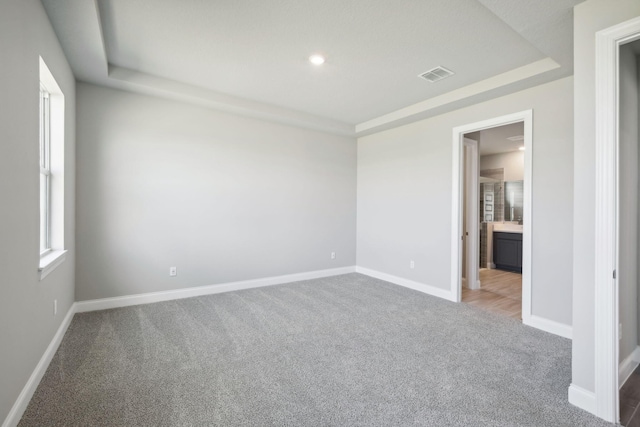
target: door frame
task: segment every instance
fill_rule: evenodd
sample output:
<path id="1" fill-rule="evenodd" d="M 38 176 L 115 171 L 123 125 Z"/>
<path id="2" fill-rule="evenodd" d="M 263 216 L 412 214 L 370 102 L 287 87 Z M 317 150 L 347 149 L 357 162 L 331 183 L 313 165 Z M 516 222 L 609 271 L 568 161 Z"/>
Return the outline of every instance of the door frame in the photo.
<path id="1" fill-rule="evenodd" d="M 619 360 L 618 325 L 619 319 L 618 282 L 614 275 L 618 268 L 618 214 L 619 210 L 618 201 L 619 184 L 618 180 L 619 114 L 619 51 L 621 45 L 640 39 L 640 16 L 596 33 L 595 106 L 595 262 L 594 270 L 595 288 L 594 342 L 595 379 L 595 415 L 611 422 L 618 422 L 619 418 Z"/>
<path id="2" fill-rule="evenodd" d="M 453 129 L 452 184 L 452 209 L 451 262 L 451 293 L 453 301 L 461 302 L 461 276 L 462 246 L 461 242 L 463 213 L 462 214 L 463 179 L 464 165 L 463 161 L 464 135 L 468 133 L 519 122 L 524 122 L 524 144 L 525 148 L 524 165 L 523 238 L 522 305 L 522 318 L 524 324 L 531 324 L 531 276 L 532 232 L 532 169 L 533 147 L 533 111 L 531 109 L 452 128 Z"/>
<path id="3" fill-rule="evenodd" d="M 466 219 L 466 253 L 464 258 L 466 258 L 466 283 L 468 288 L 473 289 L 480 289 L 479 270 L 479 226 L 480 220 L 479 215 L 479 151 L 478 142 L 472 139 L 463 137 L 463 147 L 468 155 L 466 168 L 463 171 L 464 180 L 462 184 L 467 186 L 466 199 L 463 204 L 462 209 L 466 208 L 466 212 L 463 216 L 463 220 Z M 463 153 L 463 165 L 464 163 L 464 151 Z"/>

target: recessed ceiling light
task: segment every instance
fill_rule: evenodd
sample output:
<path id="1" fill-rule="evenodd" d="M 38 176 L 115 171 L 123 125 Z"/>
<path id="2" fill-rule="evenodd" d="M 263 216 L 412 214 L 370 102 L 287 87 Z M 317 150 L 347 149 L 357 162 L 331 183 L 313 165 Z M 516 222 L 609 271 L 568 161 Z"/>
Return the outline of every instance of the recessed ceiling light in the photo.
<path id="1" fill-rule="evenodd" d="M 325 57 L 321 55 L 317 54 L 316 54 L 309 56 L 309 61 L 313 64 L 318 66 L 323 64 L 325 61 Z"/>
<path id="2" fill-rule="evenodd" d="M 522 147 L 519 147 L 520 152 L 521 151 L 525 151 L 525 147 L 524 146 L 520 146 Z"/>

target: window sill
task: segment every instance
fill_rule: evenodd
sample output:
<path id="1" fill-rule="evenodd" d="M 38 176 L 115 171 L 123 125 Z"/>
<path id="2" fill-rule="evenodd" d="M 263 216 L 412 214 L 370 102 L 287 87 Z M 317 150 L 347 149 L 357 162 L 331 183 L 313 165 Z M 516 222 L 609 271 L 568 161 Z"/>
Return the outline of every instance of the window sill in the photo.
<path id="1" fill-rule="evenodd" d="M 66 256 L 67 250 L 55 250 L 50 252 L 49 252 L 40 258 L 39 268 L 40 280 L 44 279 L 47 275 L 64 262 Z"/>

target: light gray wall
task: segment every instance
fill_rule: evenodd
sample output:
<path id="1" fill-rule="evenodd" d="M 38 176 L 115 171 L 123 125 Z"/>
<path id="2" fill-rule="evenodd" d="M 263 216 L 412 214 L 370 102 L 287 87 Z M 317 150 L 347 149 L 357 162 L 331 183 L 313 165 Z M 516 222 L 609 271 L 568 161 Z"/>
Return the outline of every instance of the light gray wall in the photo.
<path id="1" fill-rule="evenodd" d="M 355 265 L 356 142 L 354 138 L 341 137 L 243 118 L 181 103 L 78 83 L 78 207 L 78 238 L 77 301 L 222 283 Z M 178 277 L 168 277 L 169 266 L 178 266 Z M 338 256 L 334 261 L 329 258 L 332 251 Z"/>
<path id="2" fill-rule="evenodd" d="M 503 153 L 481 156 L 480 160 L 481 164 L 481 170 L 487 169 L 504 168 L 504 181 L 520 181 L 524 180 L 524 151 L 515 151 L 513 152 Z"/>
<path id="3" fill-rule="evenodd" d="M 575 137 L 574 164 L 574 207 L 573 302 L 574 306 L 572 352 L 572 383 L 588 391 L 594 391 L 594 335 L 595 331 L 594 316 L 594 299 L 595 285 L 594 281 L 595 245 L 595 201 L 594 197 L 595 151 L 595 33 L 599 31 L 640 15 L 640 2 L 636 0 L 589 0 L 574 7 L 574 103 L 575 107 L 574 120 Z"/>
<path id="4" fill-rule="evenodd" d="M 0 85 L 1 89 L 0 116 L 0 376 L 0 424 L 4 420 L 53 337 L 74 300 L 74 222 L 75 84 L 73 76 L 39 0 L 3 1 L 0 16 Z M 43 280 L 39 281 L 38 267 L 39 259 L 39 58 L 41 54 L 65 95 L 65 246 L 69 250 L 65 262 Z M 58 315 L 53 317 L 53 299 L 58 299 Z"/>
<path id="5" fill-rule="evenodd" d="M 572 100 L 573 78 L 566 78 L 520 92 L 401 127 L 360 138 L 358 142 L 358 266 L 371 269 L 444 289 L 450 289 L 452 203 L 452 129 L 458 126 L 529 109 L 534 111 L 533 133 L 532 274 L 532 313 L 538 316 L 567 325 L 571 325 L 572 235 L 570 224 L 572 217 L 572 161 L 573 151 Z M 409 259 L 415 259 L 415 269 L 409 269 Z"/>
<path id="6" fill-rule="evenodd" d="M 619 255 L 619 294 L 620 322 L 622 326 L 619 356 L 621 361 L 628 357 L 638 345 L 638 302 L 637 298 L 638 282 L 638 196 L 639 192 L 638 179 L 638 113 L 638 78 L 637 61 L 634 50 L 631 45 L 625 45 L 620 48 L 620 119 L 619 184 L 620 188 L 619 209 L 620 246 Z"/>

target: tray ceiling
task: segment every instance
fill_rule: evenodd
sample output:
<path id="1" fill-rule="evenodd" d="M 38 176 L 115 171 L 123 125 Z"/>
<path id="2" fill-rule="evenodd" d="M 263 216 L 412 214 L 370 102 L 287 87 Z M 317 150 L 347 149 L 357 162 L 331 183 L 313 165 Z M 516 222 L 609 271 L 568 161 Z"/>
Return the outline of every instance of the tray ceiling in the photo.
<path id="1" fill-rule="evenodd" d="M 579 0 L 446 0 L 400 1 L 378 0 L 268 0 L 264 1 L 228 0 L 207 1 L 199 0 L 42 0 L 78 80 L 205 105 L 225 111 L 343 134 L 364 134 L 445 111 L 572 74 L 572 8 Z M 440 65 L 456 72 L 453 76 L 433 84 L 419 78 L 418 74 Z M 326 63 L 320 67 L 310 64 L 307 57 L 315 52 L 326 55 Z"/>

